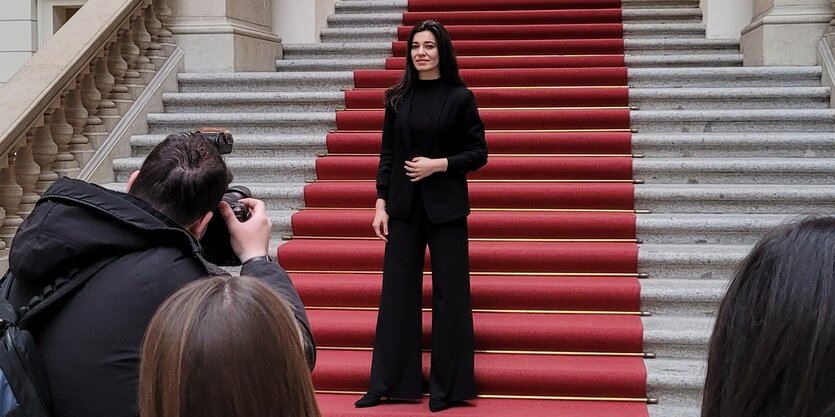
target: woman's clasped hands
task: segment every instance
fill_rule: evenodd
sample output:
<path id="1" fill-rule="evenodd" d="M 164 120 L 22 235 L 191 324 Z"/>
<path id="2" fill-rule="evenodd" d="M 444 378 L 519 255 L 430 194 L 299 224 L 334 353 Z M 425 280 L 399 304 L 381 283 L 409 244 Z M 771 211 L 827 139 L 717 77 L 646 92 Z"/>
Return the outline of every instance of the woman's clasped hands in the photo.
<path id="1" fill-rule="evenodd" d="M 405 164 L 406 175 L 410 177 L 412 182 L 416 182 L 425 178 L 437 172 L 446 172 L 448 165 L 448 160 L 444 158 L 433 159 L 424 157 L 415 157 L 410 161 L 406 161 Z"/>

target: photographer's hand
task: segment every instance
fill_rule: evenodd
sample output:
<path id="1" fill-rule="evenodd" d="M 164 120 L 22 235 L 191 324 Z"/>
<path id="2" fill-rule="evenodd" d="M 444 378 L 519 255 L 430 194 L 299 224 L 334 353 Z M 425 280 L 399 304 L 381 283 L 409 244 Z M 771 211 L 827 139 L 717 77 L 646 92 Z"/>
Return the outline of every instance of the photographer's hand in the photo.
<path id="1" fill-rule="evenodd" d="M 234 252 L 243 263 L 254 257 L 267 255 L 269 250 L 269 244 L 271 233 L 271 223 L 267 215 L 265 203 L 257 199 L 247 198 L 238 201 L 249 208 L 250 218 L 244 222 L 238 221 L 229 205 L 223 201 L 219 204 L 220 212 L 229 230 L 231 246 Z"/>

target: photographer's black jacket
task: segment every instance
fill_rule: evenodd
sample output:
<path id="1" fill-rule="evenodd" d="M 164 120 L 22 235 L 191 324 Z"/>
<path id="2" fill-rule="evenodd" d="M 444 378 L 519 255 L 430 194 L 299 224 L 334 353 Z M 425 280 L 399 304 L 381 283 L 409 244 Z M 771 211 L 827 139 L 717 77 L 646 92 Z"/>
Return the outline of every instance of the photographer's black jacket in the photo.
<path id="1" fill-rule="evenodd" d="M 80 181 L 65 178 L 57 181 L 46 192 L 15 236 L 10 254 L 10 269 L 13 279 L 8 296 L 14 305 L 23 305 L 57 278 L 70 277 L 103 259 L 110 260 L 82 288 L 25 325 L 33 333 L 42 356 L 57 417 L 136 417 L 139 350 L 146 327 L 158 306 L 182 285 L 209 275 L 228 275 L 225 271 L 203 260 L 197 240 L 176 223 L 137 198 Z M 304 343 L 311 369 L 315 360 L 315 347 L 302 303 L 286 272 L 275 262 L 259 261 L 245 265 L 240 274 L 262 278 L 282 294 L 292 307 L 305 339 Z"/>

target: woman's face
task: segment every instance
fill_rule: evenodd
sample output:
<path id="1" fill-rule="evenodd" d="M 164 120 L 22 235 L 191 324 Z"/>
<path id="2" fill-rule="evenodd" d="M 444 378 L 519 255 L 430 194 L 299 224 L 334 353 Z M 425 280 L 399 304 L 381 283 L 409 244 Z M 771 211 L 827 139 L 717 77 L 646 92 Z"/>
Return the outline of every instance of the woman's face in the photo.
<path id="1" fill-rule="evenodd" d="M 411 58 L 414 65 L 418 72 L 419 79 L 436 79 L 440 77 L 439 60 L 439 55 L 435 35 L 430 31 L 426 30 L 415 34 L 411 47 Z"/>

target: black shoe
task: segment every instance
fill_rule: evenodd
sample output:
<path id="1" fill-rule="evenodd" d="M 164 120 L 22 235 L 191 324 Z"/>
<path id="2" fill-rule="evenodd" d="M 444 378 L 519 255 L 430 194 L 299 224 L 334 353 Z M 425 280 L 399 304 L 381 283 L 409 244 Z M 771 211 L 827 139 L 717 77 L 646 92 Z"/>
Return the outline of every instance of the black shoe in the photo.
<path id="1" fill-rule="evenodd" d="M 454 405 L 454 402 L 449 402 L 430 398 L 429 404 L 429 408 L 431 412 L 437 412 L 445 410 L 449 408 Z"/>
<path id="2" fill-rule="evenodd" d="M 363 397 L 355 402 L 355 408 L 364 408 L 371 407 L 379 405 L 381 401 L 381 397 L 379 395 L 371 393 L 366 393 Z"/>

